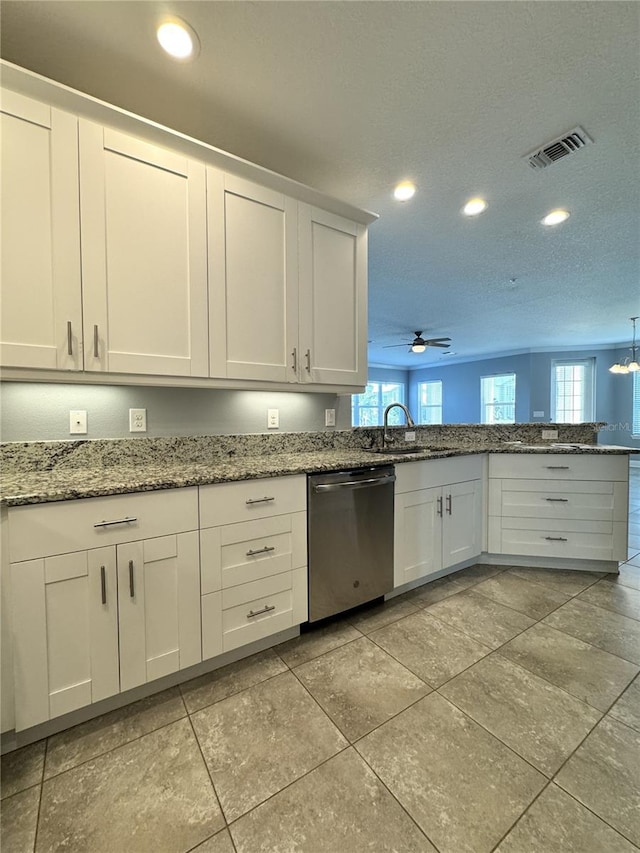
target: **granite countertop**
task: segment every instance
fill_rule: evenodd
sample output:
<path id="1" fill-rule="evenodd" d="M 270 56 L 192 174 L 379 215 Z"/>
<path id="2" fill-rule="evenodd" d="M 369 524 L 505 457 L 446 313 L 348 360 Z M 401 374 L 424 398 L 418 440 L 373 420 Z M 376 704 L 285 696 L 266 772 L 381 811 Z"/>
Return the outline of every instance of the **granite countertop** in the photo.
<path id="1" fill-rule="evenodd" d="M 151 462 L 102 465 L 79 468 L 52 467 L 48 470 L 5 471 L 1 483 L 0 502 L 7 506 L 15 506 L 172 488 L 299 474 L 303 474 L 370 466 L 376 467 L 413 461 L 439 459 L 487 452 L 520 454 L 525 453 L 622 454 L 634 453 L 633 449 L 613 446 L 591 445 L 562 445 L 541 447 L 504 442 L 499 444 L 488 444 L 424 450 L 409 454 L 377 453 L 361 448 L 323 449 L 254 455 L 212 455 L 210 462 L 169 461 L 155 464 Z"/>

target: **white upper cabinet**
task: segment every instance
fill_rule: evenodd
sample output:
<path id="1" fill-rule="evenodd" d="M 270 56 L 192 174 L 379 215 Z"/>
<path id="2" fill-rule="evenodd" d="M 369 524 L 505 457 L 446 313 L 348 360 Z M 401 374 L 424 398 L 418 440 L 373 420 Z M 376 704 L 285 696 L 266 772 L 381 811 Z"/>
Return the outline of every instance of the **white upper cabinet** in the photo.
<path id="1" fill-rule="evenodd" d="M 303 203 L 298 205 L 299 253 L 299 321 L 300 375 L 303 382 L 345 385 L 365 385 L 367 372 L 366 314 L 367 310 L 367 236 L 365 226 Z"/>
<path id="2" fill-rule="evenodd" d="M 9 91 L 3 91 L 1 113 L 2 158 L 1 163 L 2 248 L 1 257 L 2 299 L 0 361 L 5 366 L 75 370 L 82 369 L 82 328 L 80 274 L 80 235 L 79 231 L 77 119 L 67 113 Z"/>
<path id="3" fill-rule="evenodd" d="M 171 151 L 82 119 L 79 126 L 80 149 L 80 206 L 81 212 L 83 299 L 85 338 L 85 371 L 184 376 L 207 376 L 208 365 L 205 166 Z"/>
<path id="4" fill-rule="evenodd" d="M 212 377 L 265 380 L 282 382 L 295 381 L 294 352 L 297 345 L 297 203 L 283 194 L 208 167 L 207 173 L 208 235 L 210 298 L 210 373 Z"/>

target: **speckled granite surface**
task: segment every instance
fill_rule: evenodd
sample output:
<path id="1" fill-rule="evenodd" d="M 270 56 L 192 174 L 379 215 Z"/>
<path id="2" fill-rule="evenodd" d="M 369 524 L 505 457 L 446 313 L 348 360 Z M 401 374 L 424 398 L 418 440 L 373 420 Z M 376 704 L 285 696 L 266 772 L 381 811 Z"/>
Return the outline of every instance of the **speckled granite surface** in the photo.
<path id="1" fill-rule="evenodd" d="M 258 478 L 442 458 L 481 452 L 522 453 L 547 451 L 561 453 L 630 453 L 628 448 L 609 448 L 593 444 L 596 434 L 595 425 L 560 427 L 558 442 L 579 443 L 581 447 L 542 447 L 541 451 L 526 444 L 534 441 L 540 446 L 540 428 L 539 424 L 508 427 L 480 427 L 476 425 L 461 425 L 417 428 L 416 444 L 424 450 L 406 455 L 370 452 L 381 445 L 382 429 L 359 429 L 333 432 L 99 440 L 20 443 L 8 443 L 0 446 L 2 469 L 0 501 L 11 506 Z M 397 428 L 393 431 L 402 439 L 405 428 Z"/>

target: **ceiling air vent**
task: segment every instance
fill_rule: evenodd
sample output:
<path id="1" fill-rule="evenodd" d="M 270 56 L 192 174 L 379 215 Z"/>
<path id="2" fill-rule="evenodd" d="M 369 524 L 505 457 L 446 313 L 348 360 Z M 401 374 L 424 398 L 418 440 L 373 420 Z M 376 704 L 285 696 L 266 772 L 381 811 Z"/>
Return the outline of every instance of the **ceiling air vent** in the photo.
<path id="1" fill-rule="evenodd" d="M 527 160 L 530 167 L 537 170 L 542 169 L 594 142 L 582 127 L 578 126 L 560 137 L 526 155 L 523 159 Z"/>

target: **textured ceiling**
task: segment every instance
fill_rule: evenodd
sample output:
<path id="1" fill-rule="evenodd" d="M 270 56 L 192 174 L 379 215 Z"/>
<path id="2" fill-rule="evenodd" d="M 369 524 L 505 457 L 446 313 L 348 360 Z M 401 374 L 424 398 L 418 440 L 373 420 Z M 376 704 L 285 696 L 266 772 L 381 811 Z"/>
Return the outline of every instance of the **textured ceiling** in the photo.
<path id="1" fill-rule="evenodd" d="M 132 2 L 8 0 L 1 3 L 2 55 L 5 59 L 157 121 L 381 215 L 370 231 L 370 362 L 417 367 L 492 353 L 543 347 L 586 347 L 628 342 L 631 316 L 640 313 L 640 4 L 636 2 L 491 2 L 277 2 Z M 183 16 L 198 32 L 202 49 L 196 61 L 180 65 L 166 58 L 155 42 L 154 23 L 166 11 Z M 596 143 L 538 173 L 529 168 L 522 155 L 580 124 Z M 454 357 L 432 350 L 416 355 L 382 346 L 408 340 L 418 328 L 432 337 L 450 335 Z M 400 205 L 390 195 L 395 181 L 411 178 L 419 188 L 414 200 Z M 486 197 L 490 208 L 475 220 L 460 216 L 462 204 L 475 194 Z M 571 210 L 571 219 L 554 230 L 539 225 L 543 215 L 559 205 Z"/>

